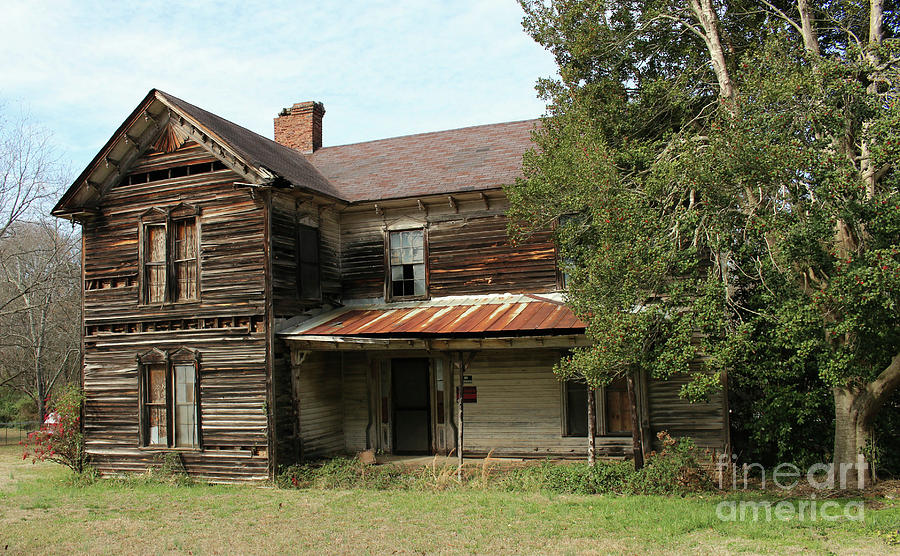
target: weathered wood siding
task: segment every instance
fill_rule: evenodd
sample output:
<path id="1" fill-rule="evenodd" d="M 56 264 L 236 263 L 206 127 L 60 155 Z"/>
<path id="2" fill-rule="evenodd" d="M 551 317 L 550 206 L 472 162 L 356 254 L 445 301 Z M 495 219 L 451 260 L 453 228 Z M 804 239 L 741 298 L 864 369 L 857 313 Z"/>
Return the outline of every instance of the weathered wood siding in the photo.
<path id="1" fill-rule="evenodd" d="M 274 405 L 275 409 L 273 413 L 276 448 L 275 452 L 276 456 L 275 466 L 276 470 L 284 466 L 292 465 L 300 460 L 300 444 L 298 410 L 294 399 L 292 377 L 292 369 L 289 349 L 282 340 L 276 338 L 272 352 L 273 362 L 272 369 L 273 375 L 272 384 Z"/>
<path id="2" fill-rule="evenodd" d="M 342 292 L 341 273 L 341 239 L 340 216 L 337 208 L 333 205 L 320 206 L 316 209 L 318 220 L 318 225 L 320 241 L 320 274 L 323 296 L 323 300 L 330 301 L 341 296 Z"/>
<path id="3" fill-rule="evenodd" d="M 477 388 L 477 403 L 467 403 L 464 407 L 464 454 L 486 454 L 493 451 L 494 455 L 525 456 L 556 456 L 587 457 L 587 438 L 563 436 L 562 407 L 563 402 L 561 384 L 551 369 L 560 357 L 559 351 L 534 349 L 510 351 L 496 350 L 479 352 L 465 373 L 472 376 L 472 382 L 466 384 Z M 630 453 L 631 437 L 597 437 L 596 442 L 597 454 L 605 456 L 620 456 Z"/>
<path id="4" fill-rule="evenodd" d="M 345 299 L 360 298 L 376 298 L 384 295 L 385 272 L 384 259 L 384 233 L 382 229 L 385 224 L 375 215 L 374 207 L 368 210 L 347 212 L 341 215 L 340 231 L 341 237 L 341 272 L 342 294 Z"/>
<path id="5" fill-rule="evenodd" d="M 226 169 L 215 172 L 135 185 L 125 185 L 112 188 L 103 199 L 100 215 L 87 221 L 82 229 L 85 235 L 85 318 L 87 326 L 133 322 L 137 320 L 263 315 L 265 302 L 264 251 L 264 221 L 261 201 L 253 201 L 246 190 L 235 190 L 231 184 L 240 177 Z M 141 215 L 153 208 L 173 208 L 180 203 L 194 204 L 200 207 L 201 302 L 151 307 L 139 305 L 138 246 Z M 143 158 L 131 173 L 214 160 L 203 148 L 193 145 L 170 154 Z"/>
<path id="6" fill-rule="evenodd" d="M 274 313 L 276 318 L 291 318 L 319 304 L 319 300 L 301 300 L 298 292 L 297 273 L 297 242 L 298 226 L 303 225 L 317 229 L 319 233 L 319 258 L 322 301 L 331 303 L 341 294 L 340 275 L 340 235 L 338 217 L 335 207 L 330 205 L 322 206 L 311 201 L 297 202 L 292 194 L 273 192 L 271 227 L 273 284 L 272 282 Z"/>
<path id="7" fill-rule="evenodd" d="M 135 355 L 154 347 L 165 351 L 184 347 L 199 351 L 201 356 L 199 367 L 201 432 L 202 451 L 181 451 L 188 472 L 223 481 L 265 479 L 267 475 L 266 401 L 265 378 L 265 337 L 262 333 L 247 334 L 243 330 L 224 329 L 128 334 L 105 334 L 93 339 L 85 354 L 85 443 L 93 463 L 103 473 L 142 472 L 161 450 L 140 447 L 138 386 L 140 373 Z"/>
<path id="8" fill-rule="evenodd" d="M 182 452 L 188 471 L 221 480 L 261 479 L 267 476 L 268 455 L 265 284 L 265 212 L 263 202 L 231 184 L 240 178 L 227 169 L 133 185 L 122 184 L 109 190 L 100 207 L 100 215 L 86 221 L 83 226 L 85 253 L 84 279 L 85 361 L 85 434 L 88 453 L 102 472 L 115 473 L 143 470 L 158 451 L 140 447 L 137 355 L 153 348 L 172 351 L 182 347 L 197 350 L 201 357 L 199 367 L 202 450 Z M 196 302 L 141 305 L 139 286 L 139 231 L 142 214 L 151 209 L 172 209 L 183 202 L 199 208 L 200 300 Z M 190 142 L 174 153 L 146 155 L 129 172 L 137 173 L 216 160 L 204 148 Z"/>
<path id="9" fill-rule="evenodd" d="M 507 236 L 507 220 L 505 216 L 498 215 L 484 217 L 464 218 L 432 223 L 429 227 L 428 240 L 429 292 L 435 296 L 514 292 L 543 292 L 555 289 L 557 284 L 556 263 L 556 252 L 548 231 L 544 232 L 519 245 L 513 246 Z"/>
<path id="10" fill-rule="evenodd" d="M 650 430 L 654 446 L 658 445 L 656 434 L 665 430 L 672 436 L 687 436 L 692 438 L 698 446 L 724 451 L 728 442 L 724 399 L 725 393 L 720 391 L 711 396 L 709 402 L 699 403 L 691 403 L 679 396 L 680 388 L 690 380 L 687 376 L 676 376 L 664 381 L 649 380 L 647 396 L 649 403 Z"/>
<path id="11" fill-rule="evenodd" d="M 434 296 L 513 292 L 547 292 L 557 288 L 556 256 L 549 232 L 541 233 L 514 247 L 507 237 L 506 199 L 496 191 L 487 200 L 471 195 L 454 196 L 452 205 L 447 196 L 430 197 L 387 206 L 365 203 L 346 209 L 341 215 L 343 298 L 371 298 L 384 296 L 385 274 L 385 230 L 425 228 L 427 240 L 429 295 Z"/>
<path id="12" fill-rule="evenodd" d="M 276 317 L 290 317 L 302 312 L 304 307 L 299 298 L 297 279 L 297 243 L 298 225 L 296 212 L 295 200 L 287 195 L 273 193 L 272 198 L 271 231 L 272 281 L 273 304 Z"/>
<path id="13" fill-rule="evenodd" d="M 275 319 L 289 319 L 326 303 L 335 303 L 340 294 L 340 238 L 338 217 L 334 206 L 317 204 L 306 196 L 300 198 L 275 190 L 272 195 L 271 232 L 273 314 Z M 300 461 L 302 439 L 300 435 L 301 426 L 298 417 L 298 406 L 293 394 L 292 370 L 289 349 L 283 342 L 276 339 L 272 351 L 272 373 L 274 434 L 276 446 L 276 469 Z M 299 225 L 318 229 L 321 300 L 305 300 L 301 298 L 298 286 L 297 238 Z"/>
<path id="14" fill-rule="evenodd" d="M 371 372 L 371 363 L 364 353 L 345 353 L 343 363 L 343 385 L 342 389 L 343 397 L 345 450 L 349 453 L 355 453 L 366 449 L 372 446 L 367 446 L 366 430 L 369 425 L 370 397 L 374 395 L 370 390 L 367 380 L 367 374 Z"/>
<path id="15" fill-rule="evenodd" d="M 313 459 L 343 452 L 345 447 L 344 432 L 344 415 L 341 370 L 341 354 L 332 352 L 311 352 L 302 363 L 294 364 L 293 368 L 295 391 L 299 413 L 300 440 L 303 459 Z"/>

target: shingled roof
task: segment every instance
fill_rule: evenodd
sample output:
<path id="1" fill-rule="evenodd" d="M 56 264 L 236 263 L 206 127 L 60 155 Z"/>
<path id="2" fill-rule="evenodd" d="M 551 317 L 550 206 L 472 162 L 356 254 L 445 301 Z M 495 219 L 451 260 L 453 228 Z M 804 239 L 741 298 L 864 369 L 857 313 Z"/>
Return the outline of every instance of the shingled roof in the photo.
<path id="1" fill-rule="evenodd" d="M 495 189 L 514 182 L 521 174 L 522 155 L 532 147 L 531 133 L 540 120 L 531 120 L 485 125 L 322 148 L 305 155 L 165 92 L 152 89 L 93 159 L 52 210 L 53 215 L 68 217 L 97 204 L 103 184 L 119 178 L 136 156 L 129 145 L 131 130 L 136 138 L 151 132 L 154 118 L 148 111 L 153 106 L 166 106 L 194 123 L 213 141 L 225 146 L 258 176 L 268 179 L 274 175 L 293 185 L 347 202 L 358 202 Z M 111 169 L 109 163 L 111 155 L 118 160 Z"/>
<path id="2" fill-rule="evenodd" d="M 264 167 L 290 182 L 336 198 L 343 198 L 340 192 L 311 164 L 297 152 L 234 123 L 162 91 L 156 90 L 164 99 L 188 115 L 211 133 L 227 143 L 250 164 L 257 167 Z"/>
<path id="3" fill-rule="evenodd" d="M 339 146 L 321 148 L 306 157 L 334 186 L 346 200 L 354 202 L 494 189 L 513 182 L 521 175 L 522 155 L 532 147 L 531 133 L 539 120 L 526 120 L 412 135 Z"/>

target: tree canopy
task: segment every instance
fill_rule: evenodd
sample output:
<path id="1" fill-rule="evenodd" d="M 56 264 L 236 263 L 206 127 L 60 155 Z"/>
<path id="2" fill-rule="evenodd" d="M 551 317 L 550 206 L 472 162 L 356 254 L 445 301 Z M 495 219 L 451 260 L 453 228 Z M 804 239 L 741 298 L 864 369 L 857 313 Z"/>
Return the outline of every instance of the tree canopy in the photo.
<path id="1" fill-rule="evenodd" d="M 900 99 L 897 94 L 900 48 L 892 39 L 899 23 L 890 2 L 719 2 L 712 0 L 629 2 L 562 0 L 548 3 L 523 1 L 525 30 L 556 56 L 560 77 L 540 80 L 538 90 L 548 102 L 548 113 L 536 135 L 537 149 L 525 157 L 525 178 L 509 188 L 514 235 L 557 222 L 557 239 L 570 279 L 569 301 L 587 324 L 593 345 L 576 353 L 559 367 L 560 374 L 584 376 L 590 384 L 602 384 L 629 368 L 641 368 L 660 378 L 691 369 L 695 377 L 685 394 L 700 398 L 718 385 L 718 373 L 727 368 L 760 382 L 812 376 L 819 386 L 831 389 L 837 426 L 833 453 L 836 463 L 855 461 L 855 454 L 870 451 L 872 423 L 880 407 L 900 383 L 900 175 L 895 168 L 900 150 Z M 706 361 L 702 367 L 687 365 L 694 357 Z"/>

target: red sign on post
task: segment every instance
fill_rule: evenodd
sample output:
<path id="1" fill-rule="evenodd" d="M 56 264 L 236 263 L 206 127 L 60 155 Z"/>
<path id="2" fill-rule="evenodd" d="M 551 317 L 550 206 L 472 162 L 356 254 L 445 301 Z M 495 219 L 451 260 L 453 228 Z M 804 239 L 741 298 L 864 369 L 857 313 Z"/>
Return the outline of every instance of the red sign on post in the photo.
<path id="1" fill-rule="evenodd" d="M 477 386 L 463 386 L 463 403 L 477 403 Z M 457 401 L 459 398 L 459 387 L 456 388 L 457 396 Z"/>

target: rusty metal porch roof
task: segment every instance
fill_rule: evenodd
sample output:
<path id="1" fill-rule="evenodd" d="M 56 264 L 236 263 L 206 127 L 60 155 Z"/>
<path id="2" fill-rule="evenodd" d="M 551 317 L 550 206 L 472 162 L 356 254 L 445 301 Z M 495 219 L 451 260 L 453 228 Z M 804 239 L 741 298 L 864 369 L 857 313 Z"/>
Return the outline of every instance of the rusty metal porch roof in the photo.
<path id="1" fill-rule="evenodd" d="M 318 316 L 280 332 L 281 336 L 298 340 L 307 337 L 337 336 L 370 338 L 461 337 L 490 337 L 524 335 L 535 336 L 562 334 L 583 333 L 585 326 L 564 303 L 560 294 L 496 294 L 477 296 L 453 296 L 413 302 L 352 304 Z"/>

